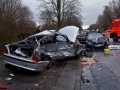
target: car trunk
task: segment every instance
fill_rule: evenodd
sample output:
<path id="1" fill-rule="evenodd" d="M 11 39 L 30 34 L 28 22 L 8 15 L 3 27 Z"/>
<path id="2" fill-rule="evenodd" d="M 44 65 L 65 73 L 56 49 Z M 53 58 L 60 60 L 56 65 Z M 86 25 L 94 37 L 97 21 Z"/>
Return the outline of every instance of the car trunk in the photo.
<path id="1" fill-rule="evenodd" d="M 18 56 L 25 57 L 26 58 L 30 58 L 33 54 L 35 46 L 27 44 L 13 44 L 9 46 L 10 55 L 11 54 Z"/>

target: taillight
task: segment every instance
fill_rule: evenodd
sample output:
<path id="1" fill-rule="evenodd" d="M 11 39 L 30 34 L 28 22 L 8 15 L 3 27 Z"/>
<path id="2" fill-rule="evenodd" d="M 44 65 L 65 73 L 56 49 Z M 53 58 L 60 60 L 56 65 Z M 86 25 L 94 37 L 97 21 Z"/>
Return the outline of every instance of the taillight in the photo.
<path id="1" fill-rule="evenodd" d="M 8 50 L 6 46 L 4 52 L 6 54 L 8 54 Z"/>
<path id="2" fill-rule="evenodd" d="M 38 57 L 35 55 L 34 54 L 32 58 L 34 62 L 34 63 L 38 63 L 39 61 Z"/>

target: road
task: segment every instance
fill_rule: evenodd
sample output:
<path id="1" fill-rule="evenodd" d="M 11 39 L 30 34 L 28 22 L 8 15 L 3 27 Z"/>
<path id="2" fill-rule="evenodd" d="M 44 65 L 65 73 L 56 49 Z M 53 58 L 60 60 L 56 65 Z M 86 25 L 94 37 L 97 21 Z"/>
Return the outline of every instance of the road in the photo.
<path id="1" fill-rule="evenodd" d="M 50 69 L 46 69 L 45 71 L 37 73 L 25 70 L 18 70 L 17 68 L 13 67 L 12 67 L 8 69 L 5 68 L 4 65 L 2 57 L 0 59 L 1 66 L 0 64 L 0 83 L 2 83 L 4 85 L 8 85 L 8 86 L 7 90 L 75 90 L 73 89 L 79 90 L 80 88 L 80 60 L 74 59 L 68 59 L 56 62 L 52 68 Z M 1 88 L 0 90 L 2 90 Z M 11 80 L 8 80 L 9 79 Z"/>

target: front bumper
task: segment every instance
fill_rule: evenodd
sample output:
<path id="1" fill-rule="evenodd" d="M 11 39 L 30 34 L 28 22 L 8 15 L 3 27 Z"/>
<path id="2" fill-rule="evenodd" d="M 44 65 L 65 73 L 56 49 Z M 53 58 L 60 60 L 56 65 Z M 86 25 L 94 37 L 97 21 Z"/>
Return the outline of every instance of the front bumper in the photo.
<path id="1" fill-rule="evenodd" d="M 95 48 L 104 47 L 105 45 L 105 43 L 100 43 L 102 44 L 86 44 L 86 46 Z"/>
<path id="2" fill-rule="evenodd" d="M 30 59 L 26 58 L 27 59 L 23 58 L 23 60 L 20 56 L 20 59 L 18 56 L 8 55 L 4 55 L 3 58 L 5 63 L 8 64 L 21 68 L 32 71 L 44 71 L 46 68 L 49 62 L 50 61 L 40 61 L 37 63 L 35 63 L 31 60 L 33 59 L 28 58 Z"/>

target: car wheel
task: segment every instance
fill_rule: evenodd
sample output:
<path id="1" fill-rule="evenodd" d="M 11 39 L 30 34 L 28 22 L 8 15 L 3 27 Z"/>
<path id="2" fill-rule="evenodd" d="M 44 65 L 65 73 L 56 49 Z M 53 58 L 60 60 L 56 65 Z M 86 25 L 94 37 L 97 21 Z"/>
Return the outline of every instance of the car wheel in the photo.
<path id="1" fill-rule="evenodd" d="M 118 38 L 115 34 L 113 37 L 113 41 L 116 42 L 118 42 Z"/>
<path id="2" fill-rule="evenodd" d="M 51 58 L 49 57 L 44 57 L 44 61 L 49 61 L 49 63 L 46 68 L 49 69 L 53 66 L 53 63 Z"/>

